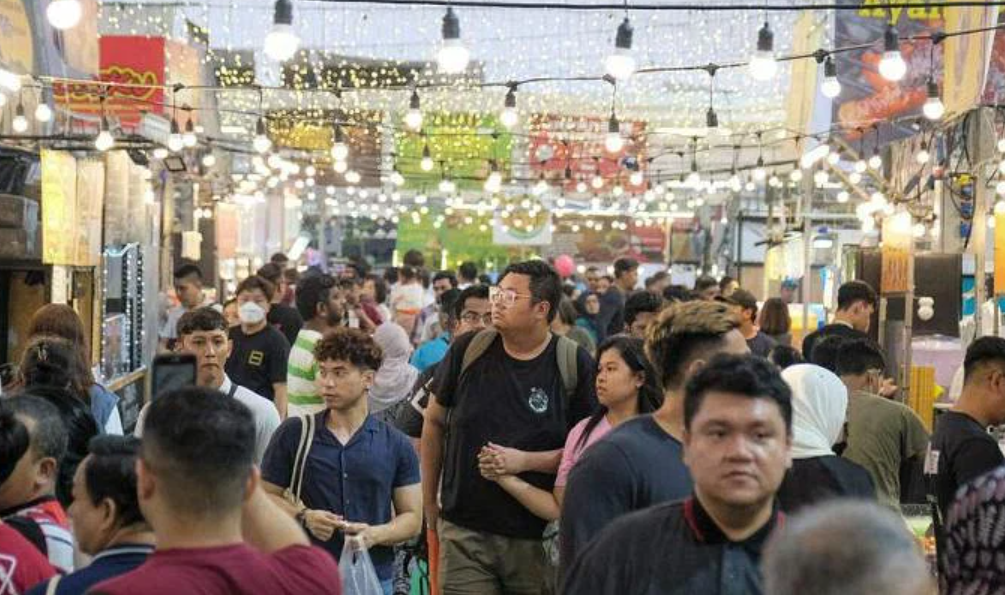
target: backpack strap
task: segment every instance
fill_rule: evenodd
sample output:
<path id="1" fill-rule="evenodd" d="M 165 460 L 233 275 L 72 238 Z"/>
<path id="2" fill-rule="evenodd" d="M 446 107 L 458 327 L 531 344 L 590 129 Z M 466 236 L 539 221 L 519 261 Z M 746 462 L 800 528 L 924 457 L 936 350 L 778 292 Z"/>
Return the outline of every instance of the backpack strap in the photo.
<path id="1" fill-rule="evenodd" d="M 578 384 L 578 379 L 577 358 L 579 346 L 576 342 L 564 336 L 559 336 L 556 351 L 557 360 L 559 371 L 566 397 L 566 406 L 574 399 Z"/>
<path id="2" fill-rule="evenodd" d="M 45 595 L 56 595 L 57 591 L 62 575 L 57 574 L 49 580 L 45 591 Z"/>
<path id="3" fill-rule="evenodd" d="M 301 493 L 302 487 L 308 455 L 312 445 L 315 425 L 314 415 L 309 414 L 301 416 L 301 434 L 291 474 L 289 491 L 298 501 L 301 500 Z"/>
<path id="4" fill-rule="evenodd" d="M 472 339 L 466 348 L 463 356 L 460 374 L 462 376 L 472 364 L 486 352 L 495 340 L 498 335 L 498 331 L 493 328 L 489 328 L 478 332 Z"/>

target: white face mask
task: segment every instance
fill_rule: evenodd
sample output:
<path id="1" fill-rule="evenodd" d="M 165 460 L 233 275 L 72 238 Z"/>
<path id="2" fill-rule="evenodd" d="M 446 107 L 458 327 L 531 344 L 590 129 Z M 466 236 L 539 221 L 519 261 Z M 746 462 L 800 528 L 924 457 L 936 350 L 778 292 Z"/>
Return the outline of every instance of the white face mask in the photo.
<path id="1" fill-rule="evenodd" d="M 247 324 L 257 324 L 263 321 L 266 316 L 265 310 L 255 302 L 244 302 L 239 308 L 238 314 L 241 322 Z"/>

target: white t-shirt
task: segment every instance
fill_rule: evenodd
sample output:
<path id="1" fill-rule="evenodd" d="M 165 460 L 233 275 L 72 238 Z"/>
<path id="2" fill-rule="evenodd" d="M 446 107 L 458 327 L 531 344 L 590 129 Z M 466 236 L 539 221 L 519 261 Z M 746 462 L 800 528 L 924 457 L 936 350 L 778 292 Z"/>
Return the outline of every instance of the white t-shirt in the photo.
<path id="1" fill-rule="evenodd" d="M 242 386 L 233 384 L 231 380 L 225 374 L 223 382 L 217 390 L 226 395 L 230 394 L 232 387 L 236 386 L 234 397 L 250 409 L 253 415 L 256 430 L 255 451 L 254 455 L 256 464 L 261 464 L 265 452 L 273 434 L 280 424 L 279 414 L 274 404 L 265 398 Z M 146 415 L 151 403 L 147 403 L 141 410 L 137 419 L 134 436 L 141 438 Z"/>

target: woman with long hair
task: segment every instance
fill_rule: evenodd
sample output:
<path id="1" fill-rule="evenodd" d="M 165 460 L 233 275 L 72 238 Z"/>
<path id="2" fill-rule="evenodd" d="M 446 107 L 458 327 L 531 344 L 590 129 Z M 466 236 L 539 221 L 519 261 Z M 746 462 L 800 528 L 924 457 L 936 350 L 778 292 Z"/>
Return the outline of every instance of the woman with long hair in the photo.
<path id="1" fill-rule="evenodd" d="M 90 343 L 87 338 L 81 319 L 73 308 L 65 304 L 47 304 L 36 311 L 30 323 L 28 334 L 29 340 L 45 336 L 61 338 L 70 343 L 74 357 L 73 366 L 75 383 L 84 389 L 75 391 L 90 407 L 100 433 L 121 435 L 123 431 L 118 407 L 119 397 L 96 382 L 90 366 L 91 356 Z"/>
<path id="2" fill-rule="evenodd" d="M 791 319 L 787 304 L 779 298 L 773 297 L 765 301 L 762 307 L 758 324 L 761 331 L 773 339 L 778 345 L 791 346 L 792 341 L 791 330 Z"/>

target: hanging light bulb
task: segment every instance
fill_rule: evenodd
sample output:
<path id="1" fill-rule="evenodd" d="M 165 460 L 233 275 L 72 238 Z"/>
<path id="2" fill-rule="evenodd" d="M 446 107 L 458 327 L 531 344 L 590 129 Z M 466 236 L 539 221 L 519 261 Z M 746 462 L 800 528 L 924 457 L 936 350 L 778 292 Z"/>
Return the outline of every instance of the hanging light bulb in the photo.
<path id="1" fill-rule="evenodd" d="M 516 105 L 515 86 L 511 86 L 506 95 L 504 101 L 504 107 L 500 115 L 500 121 L 507 129 L 511 129 L 517 125 L 519 119 Z"/>
<path id="2" fill-rule="evenodd" d="M 394 186 L 399 187 L 403 185 L 405 181 L 404 177 L 397 168 L 397 166 L 395 166 L 390 177 L 390 181 Z"/>
<path id="3" fill-rule="evenodd" d="M 841 91 L 841 85 L 837 77 L 837 73 L 836 64 L 832 57 L 828 56 L 824 63 L 824 78 L 821 87 L 821 92 L 825 97 L 833 99 L 839 95 Z"/>
<path id="4" fill-rule="evenodd" d="M 636 169 L 629 177 L 629 181 L 631 185 L 636 186 L 641 186 L 644 181 L 644 176 L 641 171 Z"/>
<path id="5" fill-rule="evenodd" d="M 577 182 L 576 187 L 576 191 L 579 193 L 583 193 L 587 192 L 588 188 L 586 183 L 582 180 L 581 180 Z"/>
<path id="6" fill-rule="evenodd" d="M 432 171 L 434 165 L 428 144 L 426 144 L 423 149 L 422 156 L 420 163 L 420 167 L 422 171 L 427 172 Z"/>
<path id="7" fill-rule="evenodd" d="M 613 110 L 609 122 L 608 131 L 605 140 L 605 149 L 610 153 L 618 153 L 624 148 L 624 140 L 620 133 L 620 124 Z"/>
<path id="8" fill-rule="evenodd" d="M 898 30 L 890 23 L 884 33 L 884 52 L 878 68 L 881 75 L 889 81 L 894 82 L 902 80 L 905 76 L 907 67 L 904 61 L 900 49 Z"/>
<path id="9" fill-rule="evenodd" d="M 202 159 L 202 165 L 206 168 L 211 168 L 215 166 L 217 161 L 215 155 L 211 152 L 204 155 Z"/>
<path id="10" fill-rule="evenodd" d="M 765 170 L 764 166 L 764 162 L 762 157 L 758 157 L 756 167 L 753 172 L 753 177 L 757 182 L 761 182 L 765 180 L 767 176 L 766 168 Z"/>
<path id="11" fill-rule="evenodd" d="M 922 141 L 918 152 L 915 156 L 916 162 L 921 165 L 924 165 L 928 163 L 930 159 L 930 155 L 927 146 L 926 142 Z"/>
<path id="12" fill-rule="evenodd" d="M 349 170 L 344 176 L 347 183 L 354 185 L 359 184 L 361 180 L 361 174 L 353 170 Z M 314 179 L 309 177 L 308 181 L 312 181 Z"/>
<path id="13" fill-rule="evenodd" d="M 751 75 L 755 80 L 762 81 L 767 81 L 774 77 L 777 71 L 777 63 L 773 51 L 773 34 L 769 25 L 766 21 L 764 25 L 758 32 L 757 45 L 756 50 L 749 63 L 749 67 Z"/>
<path id="14" fill-rule="evenodd" d="M 593 189 L 598 190 L 602 188 L 604 184 L 603 179 L 598 172 L 593 177 L 591 181 L 591 185 Z"/>
<path id="15" fill-rule="evenodd" d="M 74 27 L 80 22 L 82 15 L 82 8 L 80 0 L 51 0 L 46 11 L 46 15 L 50 25 L 59 30 L 66 30 Z"/>
<path id="16" fill-rule="evenodd" d="M 169 152 L 167 148 L 159 146 L 153 149 L 153 155 L 154 159 L 163 159 L 168 158 Z"/>
<path id="17" fill-rule="evenodd" d="M 12 127 L 15 132 L 20 134 L 25 132 L 28 130 L 29 124 L 27 117 L 26 119 L 23 103 L 19 102 L 15 110 L 15 116 L 12 121 Z"/>
<path id="18" fill-rule="evenodd" d="M 46 123 L 52 120 L 53 112 L 49 105 L 44 101 L 40 101 L 36 107 L 34 115 L 37 122 Z"/>
<path id="19" fill-rule="evenodd" d="M 838 150 L 834 150 L 829 153 L 826 158 L 827 162 L 831 165 L 836 165 L 840 162 L 841 156 L 840 152 Z"/>
<path id="20" fill-rule="evenodd" d="M 862 179 L 862 174 L 858 173 L 857 171 L 853 171 L 849 176 L 850 183 L 856 185 L 860 183 Z"/>
<path id="21" fill-rule="evenodd" d="M 95 139 L 94 144 L 96 149 L 102 152 L 108 151 L 114 146 L 115 142 L 114 138 L 108 129 L 107 119 L 103 115 L 101 118 L 101 127 L 99 132 Z"/>
<path id="22" fill-rule="evenodd" d="M 882 159 L 877 150 L 868 160 L 868 166 L 875 170 L 879 170 L 882 166 Z"/>
<path id="23" fill-rule="evenodd" d="M 493 160 L 491 163 L 490 175 L 488 176 L 484 185 L 485 190 L 489 192 L 497 192 L 501 189 L 502 181 L 502 177 L 499 171 L 497 162 Z"/>
<path id="24" fill-rule="evenodd" d="M 821 169 L 817 171 L 814 175 L 814 182 L 818 188 L 824 187 L 829 181 L 829 177 L 826 171 Z"/>
<path id="25" fill-rule="evenodd" d="M 540 178 L 533 188 L 532 193 L 536 196 L 541 196 L 545 194 L 549 190 L 549 186 L 547 182 L 544 178 L 544 174 L 541 174 Z"/>
<path id="26" fill-rule="evenodd" d="M 333 164 L 333 170 L 338 174 L 345 174 L 348 170 L 348 165 L 346 161 L 335 161 Z"/>
<path id="27" fill-rule="evenodd" d="M 182 137 L 184 147 L 189 148 L 193 148 L 198 144 L 198 140 L 194 130 L 194 124 L 190 116 L 187 122 L 186 121 L 185 131 Z"/>
<path id="28" fill-rule="evenodd" d="M 417 131 L 421 128 L 423 121 L 423 115 L 421 111 L 421 102 L 417 90 L 413 90 L 411 97 L 410 96 L 409 108 L 405 116 L 405 120 L 406 126 L 412 130 Z"/>
<path id="29" fill-rule="evenodd" d="M 268 136 L 264 118 L 259 117 L 256 124 L 256 134 L 253 140 L 253 147 L 258 153 L 263 154 L 269 151 L 272 146 L 272 142 Z M 174 127 L 178 126 L 175 122 Z"/>
<path id="30" fill-rule="evenodd" d="M 803 178 L 803 174 L 801 170 L 797 168 L 791 171 L 789 176 L 791 181 L 796 183 L 800 182 Z"/>
<path id="31" fill-rule="evenodd" d="M 345 161 L 349 154 L 349 148 L 345 141 L 345 137 L 344 132 L 340 125 L 336 124 L 334 134 L 333 144 L 330 153 L 334 161 Z"/>
<path id="32" fill-rule="evenodd" d="M 842 190 L 838 192 L 836 199 L 840 203 L 847 203 L 850 197 L 849 192 Z"/>
<path id="33" fill-rule="evenodd" d="M 470 58 L 470 53 L 461 41 L 459 20 L 452 7 L 448 7 L 442 21 L 442 32 L 443 44 L 439 50 L 437 56 L 438 69 L 442 74 L 458 74 L 466 71 Z"/>
<path id="34" fill-rule="evenodd" d="M 178 123 L 176 119 L 172 119 L 170 127 L 170 133 L 168 139 L 167 148 L 172 152 L 179 152 L 184 148 L 184 144 Z"/>
<path id="35" fill-rule="evenodd" d="M 293 29 L 292 25 L 293 19 L 293 6 L 291 0 L 277 0 L 274 6 L 274 13 L 273 26 L 264 41 L 264 49 L 266 54 L 275 61 L 282 62 L 291 59 L 299 48 L 300 40 Z"/>
<path id="36" fill-rule="evenodd" d="M 633 37 L 633 28 L 627 16 L 618 27 L 616 34 L 614 51 L 605 58 L 605 70 L 607 74 L 618 80 L 625 80 L 631 77 L 636 69 L 636 62 L 632 51 Z"/>
<path id="37" fill-rule="evenodd" d="M 923 106 L 923 113 L 927 119 L 934 121 L 941 119 L 945 112 L 945 107 L 941 99 L 937 82 L 933 78 L 929 78 L 927 85 L 927 98 Z"/>
<path id="38" fill-rule="evenodd" d="M 706 130 L 708 135 L 711 136 L 714 131 L 718 129 L 718 116 L 711 105 L 706 112 Z"/>
<path id="39" fill-rule="evenodd" d="M 866 172 L 868 168 L 867 162 L 861 158 L 855 162 L 854 167 L 854 172 L 861 174 Z"/>
<path id="40" fill-rule="evenodd" d="M 0 86 L 14 93 L 19 92 L 22 86 L 21 76 L 10 71 L 0 67 Z"/>

